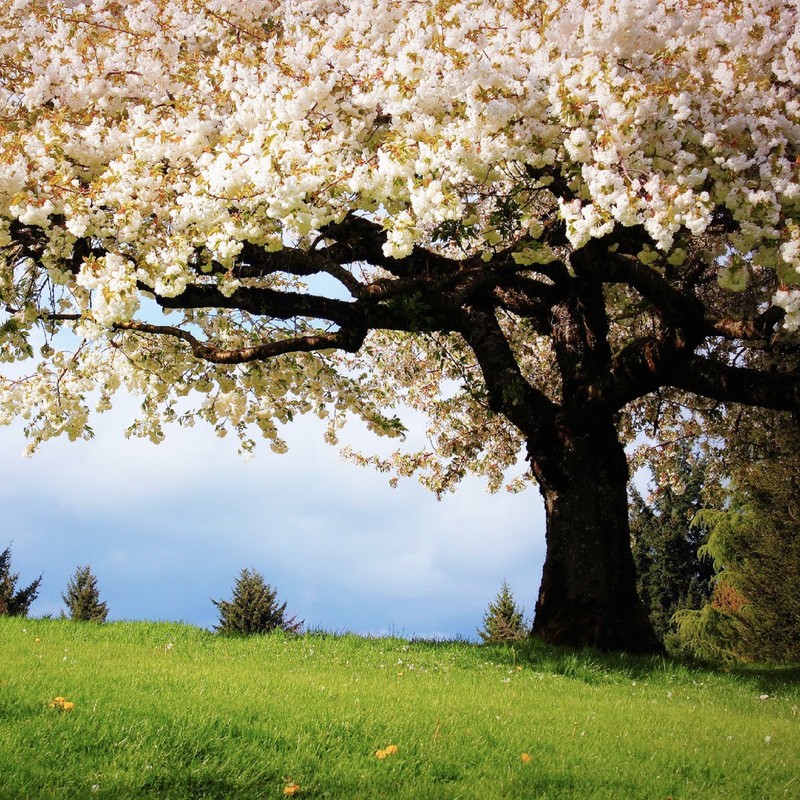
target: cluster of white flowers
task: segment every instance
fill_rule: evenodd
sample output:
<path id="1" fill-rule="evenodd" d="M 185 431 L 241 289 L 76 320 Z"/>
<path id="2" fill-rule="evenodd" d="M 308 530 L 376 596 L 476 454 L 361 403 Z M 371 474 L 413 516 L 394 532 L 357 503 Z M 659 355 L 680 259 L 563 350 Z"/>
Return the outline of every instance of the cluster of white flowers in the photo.
<path id="1" fill-rule="evenodd" d="M 685 0 L 540 0 L 534 4 L 493 0 L 440 0 L 434 4 L 400 0 L 257 0 L 190 2 L 186 0 L 0 0 L 0 245 L 7 243 L 12 222 L 37 227 L 48 240 L 37 280 L 64 286 L 57 312 L 75 312 L 100 329 L 127 322 L 137 312 L 141 290 L 178 297 L 192 279 L 191 258 L 201 246 L 227 269 L 246 241 L 277 250 L 287 241 L 311 240 L 322 227 L 352 211 L 377 215 L 388 232 L 386 254 L 401 259 L 449 220 L 471 220 L 471 246 L 487 253 L 519 243 L 519 264 L 543 263 L 551 257 L 529 203 L 520 202 L 520 225 L 499 231 L 484 198 L 541 191 L 529 174 L 556 171 L 569 193 L 556 199 L 574 249 L 621 226 L 643 225 L 655 249 L 679 264 L 682 237 L 706 232 L 716 208 L 726 209 L 741 225 L 728 244 L 759 266 L 777 271 L 782 287 L 774 299 L 787 310 L 787 326 L 800 327 L 800 177 L 800 98 L 800 39 L 797 0 L 739 0 L 735 3 Z M 0 288 L 24 325 L 26 291 L 11 275 L 12 261 L 0 263 Z M 86 260 L 78 270 L 66 269 L 78 240 L 95 241 L 107 255 Z M 246 420 L 248 413 L 216 398 L 206 413 Z M 186 374 L 187 363 L 175 354 L 152 366 L 164 374 Z M 229 296 L 240 284 L 223 270 L 216 279 Z M 741 280 L 728 271 L 721 283 L 740 289 Z M 186 324 L 198 325 L 201 315 L 186 314 Z M 21 408 L 40 401 L 14 397 Z"/>
<path id="2" fill-rule="evenodd" d="M 775 293 L 774 302 L 785 310 L 787 315 L 785 324 L 789 330 L 794 331 L 800 329 L 800 293 L 796 290 L 780 289 Z"/>
<path id="3" fill-rule="evenodd" d="M 98 325 L 111 327 L 117 322 L 130 320 L 139 307 L 139 298 L 136 285 L 136 276 L 127 259 L 115 253 L 111 253 L 102 257 L 84 261 L 76 280 L 77 285 L 89 290 L 96 290 L 91 293 L 92 302 L 91 314 Z"/>

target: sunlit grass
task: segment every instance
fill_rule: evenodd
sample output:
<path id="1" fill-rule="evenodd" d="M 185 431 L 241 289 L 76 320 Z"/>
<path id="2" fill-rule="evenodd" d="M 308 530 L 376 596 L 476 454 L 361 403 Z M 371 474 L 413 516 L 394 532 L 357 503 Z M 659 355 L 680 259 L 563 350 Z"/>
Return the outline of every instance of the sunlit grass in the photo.
<path id="1" fill-rule="evenodd" d="M 187 625 L 142 623 L 93 624 L 0 618 L 0 798 L 278 798 L 286 796 L 317 798 L 662 798 L 800 798 L 800 678 L 791 670 L 755 670 L 734 674 L 687 668 L 669 662 L 569 653 L 531 644 L 516 649 L 345 636 L 224 638 Z"/>

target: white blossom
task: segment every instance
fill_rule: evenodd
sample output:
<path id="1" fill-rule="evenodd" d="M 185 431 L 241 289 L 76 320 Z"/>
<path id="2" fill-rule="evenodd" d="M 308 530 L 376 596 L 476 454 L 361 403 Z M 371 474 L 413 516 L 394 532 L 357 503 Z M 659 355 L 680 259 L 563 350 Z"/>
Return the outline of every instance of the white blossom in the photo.
<path id="1" fill-rule="evenodd" d="M 34 442 L 59 433 L 84 436 L 88 393 L 98 387 L 103 409 L 118 385 L 142 396 L 143 410 L 131 433 L 160 440 L 164 423 L 175 420 L 258 426 L 277 450 L 283 447 L 274 421 L 330 407 L 331 437 L 343 416 L 355 409 L 379 430 L 398 433 L 377 410 L 390 391 L 378 385 L 368 401 L 330 355 L 297 355 L 274 364 L 214 370 L 193 358 L 185 339 L 167 338 L 157 359 L 143 334 L 120 332 L 154 305 L 151 296 L 176 301 L 191 283 L 214 285 L 228 298 L 245 284 L 233 269 L 248 242 L 274 253 L 291 242 L 310 248 L 326 225 L 351 213 L 380 220 L 387 234 L 383 255 L 401 260 L 453 220 L 469 230 L 456 245 L 489 261 L 505 249 L 524 267 L 546 264 L 559 254 L 539 238 L 556 213 L 565 224 L 570 249 L 577 250 L 621 228 L 640 226 L 651 239 L 638 258 L 652 269 L 684 263 L 687 237 L 705 236 L 720 213 L 737 222 L 723 245 L 750 258 L 748 269 L 719 254 L 719 285 L 738 291 L 753 268 L 776 273 L 774 302 L 786 310 L 786 328 L 800 329 L 800 179 L 797 162 L 800 139 L 800 38 L 795 0 L 743 0 L 735 4 L 673 0 L 548 0 L 527 4 L 490 0 L 445 0 L 437 5 L 396 0 L 250 0 L 195 3 L 184 0 L 0 0 L 0 248 L 11 244 L 11 229 L 22 224 L 41 233 L 43 250 L 24 287 L 6 260 L 0 261 L 0 293 L 14 320 L 0 343 L 4 362 L 28 358 L 27 331 L 43 316 L 37 302 L 74 325 L 72 344 L 52 343 L 53 351 L 27 379 L 0 381 L 0 423 L 11 419 L 9 408 L 29 417 Z M 203 308 L 174 314 L 173 326 L 233 347 L 254 344 L 265 333 L 285 335 L 287 323 Z M 500 197 L 518 198 L 512 220 L 492 221 Z M 179 399 L 192 391 L 204 398 L 194 416 L 181 410 Z M 274 286 L 304 289 L 298 276 L 274 275 Z M 502 444 L 495 459 L 513 462 L 513 447 Z M 234 386 L 246 400 L 232 402 Z"/>

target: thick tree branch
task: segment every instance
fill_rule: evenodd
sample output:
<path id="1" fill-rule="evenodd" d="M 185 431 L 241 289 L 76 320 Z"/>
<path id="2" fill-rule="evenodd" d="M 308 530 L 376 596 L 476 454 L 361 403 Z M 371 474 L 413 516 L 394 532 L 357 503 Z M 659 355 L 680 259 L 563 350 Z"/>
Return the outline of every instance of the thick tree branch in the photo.
<path id="1" fill-rule="evenodd" d="M 616 410 L 620 409 L 628 403 L 653 391 L 664 385 L 675 364 L 675 360 L 680 349 L 670 336 L 654 335 L 646 338 L 641 338 L 630 344 L 614 357 L 612 361 L 609 380 L 599 382 L 596 386 L 596 395 L 593 399 Z"/>
<path id="2" fill-rule="evenodd" d="M 492 296 L 495 305 L 499 308 L 508 311 L 517 316 L 528 320 L 536 331 L 542 335 L 550 335 L 551 302 L 544 297 L 537 297 L 529 291 L 530 287 L 515 285 L 507 287 L 499 286 L 494 288 Z"/>
<path id="3" fill-rule="evenodd" d="M 358 297 L 363 289 L 363 284 L 350 272 L 330 257 L 326 250 L 304 250 L 286 247 L 278 251 L 270 252 L 249 242 L 245 242 L 236 265 L 232 271 L 234 276 L 241 279 L 263 277 L 280 272 L 298 276 L 309 276 L 322 273 L 330 275 L 342 284 L 352 296 Z M 225 272 L 221 265 L 217 271 Z"/>
<path id="4" fill-rule="evenodd" d="M 257 287 L 241 287 L 228 296 L 224 295 L 216 285 L 190 284 L 181 295 L 173 297 L 156 296 L 156 301 L 162 308 L 175 309 L 221 308 L 242 310 L 255 315 L 268 316 L 280 319 L 290 319 L 296 317 L 326 320 L 345 327 L 356 321 L 355 303 L 315 295 L 281 291 Z"/>
<path id="5" fill-rule="evenodd" d="M 684 365 L 673 373 L 669 380 L 671 386 L 719 401 L 739 403 L 778 410 L 800 411 L 800 375 L 766 372 L 762 370 L 730 366 L 699 356 L 692 356 L 685 360 Z"/>
<path id="6" fill-rule="evenodd" d="M 665 384 L 678 366 L 701 344 L 707 334 L 702 300 L 677 288 L 656 270 L 644 264 L 625 250 L 637 247 L 642 232 L 635 229 L 623 229 L 622 233 L 588 244 L 573 261 L 578 277 L 588 277 L 608 283 L 624 284 L 633 288 L 653 307 L 656 330 L 652 335 L 640 337 L 608 360 L 606 370 L 599 369 L 577 395 L 580 401 L 617 409 Z M 609 250 L 609 241 L 618 248 Z"/>
<path id="7" fill-rule="evenodd" d="M 704 333 L 704 310 L 702 302 L 692 294 L 685 293 L 674 286 L 654 269 L 641 263 L 636 257 L 618 253 L 608 253 L 601 263 L 600 272 L 604 281 L 611 283 L 623 283 L 632 287 L 658 310 L 661 315 L 670 325 L 682 329 L 684 337 L 700 342 Z"/>
<path id="8" fill-rule="evenodd" d="M 267 342 L 245 347 L 230 349 L 219 348 L 212 344 L 201 341 L 187 331 L 174 326 L 153 325 L 136 321 L 116 324 L 113 329 L 120 331 L 130 331 L 147 334 L 174 337 L 188 344 L 195 357 L 212 363 L 233 365 L 258 360 L 263 360 L 288 353 L 318 351 L 336 349 L 354 352 L 358 350 L 366 335 L 366 330 L 352 331 L 341 331 L 324 334 L 295 337 Z"/>
<path id="9" fill-rule="evenodd" d="M 383 249 L 387 239 L 386 233 L 379 224 L 361 216 L 349 214 L 341 222 L 328 225 L 321 232 L 322 237 L 334 241 L 322 250 L 328 257 L 341 265 L 358 262 L 365 262 L 385 270 L 399 277 L 439 274 L 454 272 L 462 267 L 463 261 L 446 257 L 429 250 L 416 246 L 408 256 L 398 259 L 385 255 Z"/>
<path id="10" fill-rule="evenodd" d="M 461 332 L 475 354 L 482 371 L 489 396 L 490 408 L 496 413 L 503 413 L 527 438 L 537 438 L 552 427 L 556 406 L 549 399 L 526 380 L 492 309 L 469 307 L 462 312 Z"/>
<path id="11" fill-rule="evenodd" d="M 491 264 L 464 262 L 457 271 L 410 273 L 404 277 L 381 277 L 368 284 L 359 284 L 358 296 L 349 302 L 318 295 L 272 289 L 255 286 L 242 286 L 227 297 L 215 284 L 191 284 L 177 297 L 155 297 L 162 308 L 221 308 L 242 310 L 255 315 L 284 319 L 299 317 L 326 320 L 340 326 L 365 326 L 390 330 L 417 331 L 450 331 L 454 330 L 453 310 L 478 299 L 489 302 L 496 287 L 507 287 L 506 298 L 517 314 L 542 318 L 557 293 L 554 285 L 511 273 L 508 265 L 503 262 L 500 273 Z M 297 251 L 289 257 L 297 274 L 302 268 L 302 259 L 308 254 Z M 518 272 L 525 269 L 515 264 L 512 268 Z M 271 265 L 286 264 L 278 259 Z M 313 256 L 309 272 L 314 268 Z"/>
<path id="12" fill-rule="evenodd" d="M 716 319 L 707 317 L 705 321 L 706 333 L 711 336 L 716 336 L 731 340 L 757 341 L 771 338 L 775 333 L 777 328 L 785 317 L 786 311 L 778 306 L 770 306 L 767 310 L 750 320 L 746 319 L 740 320 L 725 318 Z"/>

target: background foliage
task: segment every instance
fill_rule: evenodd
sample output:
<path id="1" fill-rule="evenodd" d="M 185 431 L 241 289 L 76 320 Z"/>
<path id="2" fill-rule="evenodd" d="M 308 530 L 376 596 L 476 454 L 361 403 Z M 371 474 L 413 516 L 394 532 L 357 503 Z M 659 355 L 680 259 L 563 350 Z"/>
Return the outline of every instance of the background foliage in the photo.
<path id="1" fill-rule="evenodd" d="M 687 444 L 679 449 L 674 480 L 654 482 L 652 496 L 648 503 L 635 486 L 631 488 L 630 519 L 633 555 L 637 571 L 637 589 L 650 615 L 657 633 L 663 640 L 674 631 L 673 615 L 680 609 L 698 609 L 710 598 L 713 569 L 709 561 L 698 554 L 698 550 L 705 540 L 707 532 L 703 526 L 692 524 L 696 515 L 705 505 L 703 492 L 708 471 L 708 458 L 695 456 Z"/>

